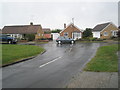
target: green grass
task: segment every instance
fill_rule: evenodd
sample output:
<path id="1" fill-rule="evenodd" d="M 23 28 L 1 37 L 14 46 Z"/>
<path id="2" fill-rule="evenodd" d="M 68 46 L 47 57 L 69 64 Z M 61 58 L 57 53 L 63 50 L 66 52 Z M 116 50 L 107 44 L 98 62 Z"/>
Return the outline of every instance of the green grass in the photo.
<path id="1" fill-rule="evenodd" d="M 88 63 L 84 69 L 84 70 L 88 71 L 103 72 L 117 72 L 118 70 L 118 57 L 116 53 L 118 50 L 118 45 L 116 44 L 117 45 L 113 44 L 115 45 L 103 46 L 99 48 L 98 49 L 98 50 L 94 58 L 92 58 L 92 60 Z"/>
<path id="2" fill-rule="evenodd" d="M 37 55 L 38 54 L 44 51 L 45 50 L 41 47 L 29 45 L 6 45 L 8 44 L 4 45 L 6 44 L 2 45 L 2 65 L 3 65 L 15 62 L 20 60 L 26 58 Z"/>
<path id="3" fill-rule="evenodd" d="M 77 41 L 75 42 L 82 43 L 96 43 L 105 42 L 107 41 Z"/>

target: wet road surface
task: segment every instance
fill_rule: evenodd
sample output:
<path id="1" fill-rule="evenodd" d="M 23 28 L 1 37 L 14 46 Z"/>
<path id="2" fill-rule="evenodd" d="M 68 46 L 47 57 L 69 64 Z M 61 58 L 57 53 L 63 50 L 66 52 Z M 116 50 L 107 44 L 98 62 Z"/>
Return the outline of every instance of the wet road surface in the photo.
<path id="1" fill-rule="evenodd" d="M 50 43 L 40 45 L 46 49 L 46 51 L 44 54 L 40 55 L 39 55 L 31 60 L 30 60 L 13 65 L 6 67 L 5 66 L 2 70 L 2 87 L 5 88 L 60 88 L 65 87 L 66 83 L 68 83 L 73 76 L 82 70 L 83 66 L 94 56 L 97 49 L 100 45 L 100 43 L 77 43 L 73 45 L 72 44 L 68 44 L 58 45 L 54 42 L 48 42 Z"/>

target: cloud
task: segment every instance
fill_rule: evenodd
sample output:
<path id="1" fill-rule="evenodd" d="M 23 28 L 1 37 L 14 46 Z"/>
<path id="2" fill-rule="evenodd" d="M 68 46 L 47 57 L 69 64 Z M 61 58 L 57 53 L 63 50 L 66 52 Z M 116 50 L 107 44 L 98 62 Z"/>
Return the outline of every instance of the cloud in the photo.
<path id="1" fill-rule="evenodd" d="M 117 17 L 118 10 L 117 12 L 118 7 L 117 6 L 117 2 L 18 2 L 6 2 L 2 4 L 2 13 L 3 17 L 2 24 L 0 25 L 4 26 L 4 25 L 29 24 L 29 22 L 33 21 L 34 24 L 41 24 L 42 26 L 42 27 L 57 28 L 63 28 L 63 24 L 65 23 L 69 24 L 72 20 L 70 19 L 74 18 L 75 20 L 75 24 L 80 28 L 84 29 L 88 27 L 94 27 L 96 24 L 105 22 L 110 21 L 111 21 L 116 24 L 117 24 L 118 20 L 118 15 Z"/>

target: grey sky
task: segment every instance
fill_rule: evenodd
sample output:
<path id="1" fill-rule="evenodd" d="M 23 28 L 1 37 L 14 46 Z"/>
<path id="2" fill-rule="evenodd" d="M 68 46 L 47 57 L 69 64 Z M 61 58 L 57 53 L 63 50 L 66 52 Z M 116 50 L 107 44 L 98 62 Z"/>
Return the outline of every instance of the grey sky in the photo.
<path id="1" fill-rule="evenodd" d="M 118 7 L 118 24 L 120 27 L 120 2 L 119 0 Z"/>
<path id="2" fill-rule="evenodd" d="M 97 24 L 111 21 L 112 22 L 118 26 L 118 3 L 116 2 L 3 2 L 1 7 L 0 8 L 2 11 L 2 15 L 1 13 L 2 20 L 0 20 L 0 28 L 1 28 L 6 25 L 26 25 L 32 22 L 35 24 L 41 24 L 43 28 L 49 28 L 53 29 L 58 28 L 62 29 L 65 22 L 68 26 L 68 24 L 71 23 L 73 16 L 74 18 L 75 25 L 82 29 L 89 28 L 89 27 L 92 28 Z"/>

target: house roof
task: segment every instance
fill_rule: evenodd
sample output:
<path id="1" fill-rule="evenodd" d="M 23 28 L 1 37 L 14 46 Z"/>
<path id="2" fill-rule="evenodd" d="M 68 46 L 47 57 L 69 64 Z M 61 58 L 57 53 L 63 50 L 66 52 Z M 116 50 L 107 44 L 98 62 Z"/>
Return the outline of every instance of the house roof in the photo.
<path id="1" fill-rule="evenodd" d="M 94 27 L 92 31 L 101 31 L 107 26 L 111 23 L 109 22 L 107 23 L 99 24 Z"/>
<path id="2" fill-rule="evenodd" d="M 45 32 L 50 32 L 51 31 L 50 28 L 43 28 L 42 30 Z"/>
<path id="3" fill-rule="evenodd" d="M 38 29 L 41 28 L 41 25 L 21 25 L 19 26 L 4 26 L 3 30 L 2 28 L 2 33 L 7 34 L 33 34 L 37 33 Z"/>
<path id="4" fill-rule="evenodd" d="M 78 29 L 76 29 L 77 31 L 75 32 L 82 32 L 81 29 L 80 29 L 72 23 L 69 24 L 69 25 L 60 32 L 61 33 L 69 27 L 71 26 Z"/>

